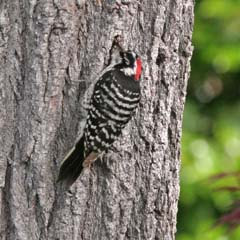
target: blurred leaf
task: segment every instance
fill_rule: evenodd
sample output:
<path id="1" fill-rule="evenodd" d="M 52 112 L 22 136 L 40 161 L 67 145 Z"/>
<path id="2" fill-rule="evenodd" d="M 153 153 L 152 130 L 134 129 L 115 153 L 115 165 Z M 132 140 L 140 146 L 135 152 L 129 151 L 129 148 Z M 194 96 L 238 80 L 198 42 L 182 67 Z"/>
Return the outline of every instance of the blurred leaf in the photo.
<path id="1" fill-rule="evenodd" d="M 182 153 L 181 190 L 179 206 L 177 239 L 184 240 L 192 239 L 227 240 L 240 240 L 240 228 L 236 228 L 231 232 L 226 231 L 227 225 L 219 224 L 214 230 L 212 227 L 216 221 L 226 214 L 234 213 L 234 209 L 238 208 L 240 182 L 239 178 L 240 164 L 240 0 L 196 0 L 193 42 L 195 48 L 191 65 L 192 70 L 188 88 L 188 93 L 183 122 Z"/>
<path id="2" fill-rule="evenodd" d="M 238 208 L 231 211 L 231 212 L 224 215 L 220 218 L 216 225 L 225 224 L 231 229 L 235 229 L 240 223 L 240 208 Z"/>

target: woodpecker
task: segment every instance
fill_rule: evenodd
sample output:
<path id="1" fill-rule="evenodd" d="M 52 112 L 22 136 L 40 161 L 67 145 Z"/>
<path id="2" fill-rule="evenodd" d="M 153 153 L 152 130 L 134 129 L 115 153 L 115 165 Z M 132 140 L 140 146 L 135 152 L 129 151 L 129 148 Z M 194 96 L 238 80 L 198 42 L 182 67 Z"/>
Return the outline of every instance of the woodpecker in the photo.
<path id="1" fill-rule="evenodd" d="M 86 124 L 84 128 L 82 136 L 80 139 L 64 159 L 61 165 L 59 174 L 58 181 L 64 181 L 71 185 L 74 183 L 84 168 L 88 168 L 99 156 L 111 146 L 121 133 L 123 129 L 132 117 L 134 111 L 137 107 L 140 100 L 140 80 L 142 69 L 142 63 L 140 58 L 134 51 L 119 51 L 119 60 L 114 59 L 114 64 L 110 64 L 97 81 L 94 86 L 88 110 Z"/>

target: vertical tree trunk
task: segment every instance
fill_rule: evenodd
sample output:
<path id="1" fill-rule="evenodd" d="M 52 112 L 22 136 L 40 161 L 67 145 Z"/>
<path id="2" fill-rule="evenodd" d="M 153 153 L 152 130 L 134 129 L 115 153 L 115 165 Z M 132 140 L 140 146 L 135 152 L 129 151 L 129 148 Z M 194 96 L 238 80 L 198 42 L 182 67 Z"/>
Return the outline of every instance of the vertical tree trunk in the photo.
<path id="1" fill-rule="evenodd" d="M 189 64 L 192 52 L 191 39 L 193 24 L 193 0 L 154 0 L 148 1 L 124 0 L 102 0 L 102 5 L 97 0 L 55 0 L 49 1 L 1 0 L 0 8 L 0 133 L 0 239 L 33 240 L 38 239 L 81 240 L 173 239 L 176 231 L 176 217 L 179 192 L 180 143 L 183 108 L 190 69 Z M 142 97 L 140 106 L 134 117 L 114 146 L 115 150 L 109 150 L 102 159 L 95 162 L 92 171 L 84 172 L 68 192 L 64 193 L 63 189 L 56 182 L 60 162 L 66 153 L 72 146 L 81 132 L 80 125 L 84 118 L 82 103 L 84 93 L 108 62 L 111 45 L 114 38 L 118 34 L 123 35 L 126 47 L 135 49 L 142 57 L 144 68 L 142 79 Z"/>

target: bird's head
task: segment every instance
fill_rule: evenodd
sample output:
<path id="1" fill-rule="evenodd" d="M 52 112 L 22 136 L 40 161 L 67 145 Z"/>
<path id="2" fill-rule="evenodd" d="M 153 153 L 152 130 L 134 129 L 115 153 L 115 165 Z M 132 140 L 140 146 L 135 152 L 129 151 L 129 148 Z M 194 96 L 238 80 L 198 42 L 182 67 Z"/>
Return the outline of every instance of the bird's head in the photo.
<path id="1" fill-rule="evenodd" d="M 125 75 L 134 77 L 134 78 L 137 82 L 140 78 L 142 70 L 142 62 L 140 58 L 135 52 L 131 51 L 122 51 L 121 53 L 120 51 L 121 62 L 119 65 L 120 71 L 122 71 Z"/>

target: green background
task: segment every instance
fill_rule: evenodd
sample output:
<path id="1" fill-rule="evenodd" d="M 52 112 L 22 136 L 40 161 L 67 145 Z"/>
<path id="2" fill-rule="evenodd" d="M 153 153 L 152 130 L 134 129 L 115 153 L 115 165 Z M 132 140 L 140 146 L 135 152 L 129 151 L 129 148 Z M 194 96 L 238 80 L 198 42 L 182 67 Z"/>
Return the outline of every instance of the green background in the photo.
<path id="1" fill-rule="evenodd" d="M 228 228 L 226 224 L 216 225 L 221 216 L 229 212 L 234 201 L 240 200 L 240 190 L 230 191 L 219 188 L 229 186 L 240 187 L 240 175 L 234 174 L 213 180 L 212 176 L 216 174 L 238 172 L 240 168 L 240 66 L 240 0 L 196 0 L 195 13 L 195 21 L 193 39 L 194 51 L 191 64 L 192 68 L 189 83 L 184 115 L 182 145 L 181 191 L 179 207 L 177 240 L 240 240 L 240 231 L 238 227 L 233 230 Z M 240 203 L 232 209 L 240 208 Z"/>

